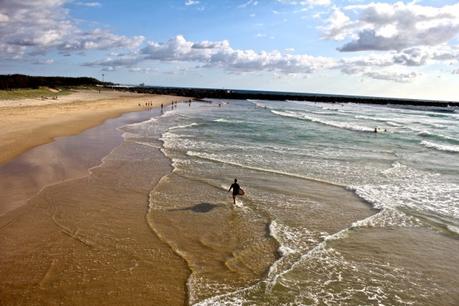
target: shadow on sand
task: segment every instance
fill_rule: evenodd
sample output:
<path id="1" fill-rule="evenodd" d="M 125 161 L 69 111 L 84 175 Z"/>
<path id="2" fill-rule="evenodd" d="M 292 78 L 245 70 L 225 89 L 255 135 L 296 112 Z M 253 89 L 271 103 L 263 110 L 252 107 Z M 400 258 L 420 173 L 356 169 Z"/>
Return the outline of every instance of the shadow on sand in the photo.
<path id="1" fill-rule="evenodd" d="M 218 207 L 225 206 L 221 204 L 220 205 L 208 203 L 203 202 L 203 203 L 198 204 L 188 207 L 177 209 L 169 209 L 169 211 L 187 211 L 189 210 L 196 213 L 206 213 Z"/>

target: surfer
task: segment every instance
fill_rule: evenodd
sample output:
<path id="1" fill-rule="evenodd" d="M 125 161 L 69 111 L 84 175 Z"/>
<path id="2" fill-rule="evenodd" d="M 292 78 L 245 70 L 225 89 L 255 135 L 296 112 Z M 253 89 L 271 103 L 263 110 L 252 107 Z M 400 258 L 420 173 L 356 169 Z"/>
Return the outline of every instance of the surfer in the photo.
<path id="1" fill-rule="evenodd" d="M 234 182 L 230 187 L 228 191 L 229 192 L 230 192 L 232 188 L 233 192 L 233 203 L 236 204 L 235 202 L 236 196 L 240 194 L 240 191 L 241 189 L 238 183 L 237 184 L 237 179 L 234 179 Z"/>

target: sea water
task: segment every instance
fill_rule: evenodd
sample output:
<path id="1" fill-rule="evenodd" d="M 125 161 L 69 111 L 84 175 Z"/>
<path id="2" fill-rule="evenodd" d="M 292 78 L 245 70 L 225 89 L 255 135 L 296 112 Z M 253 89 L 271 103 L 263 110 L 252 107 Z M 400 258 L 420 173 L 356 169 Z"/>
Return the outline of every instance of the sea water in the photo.
<path id="1" fill-rule="evenodd" d="M 453 108 L 417 107 L 283 101 L 210 100 L 206 103 L 181 104 L 176 108 L 166 110 L 163 115 L 138 124 L 125 127 L 126 139 L 147 146 L 159 147 L 171 161 L 175 171 L 150 193 L 149 222 L 159 236 L 189 262 L 192 273 L 188 282 L 189 302 L 205 305 L 259 304 L 312 305 L 335 304 L 367 305 L 452 304 L 459 303 L 459 293 L 454 285 L 457 281 L 459 244 L 459 111 Z M 226 228 L 216 237 L 204 237 L 196 224 L 197 235 L 193 235 L 193 225 L 180 234 L 181 227 L 196 213 L 205 213 L 226 212 L 207 219 L 197 219 L 193 222 L 205 222 L 208 229 Z M 247 193 L 232 206 L 232 199 L 224 194 L 235 177 Z M 238 237 L 223 245 L 226 230 Z M 259 231 L 257 245 L 249 239 L 250 233 Z M 183 217 L 171 214 L 173 209 L 191 213 Z M 208 262 L 221 257 L 211 268 L 203 268 Z M 203 203 L 193 206 L 180 206 L 186 203 Z M 200 262 L 204 254 L 215 254 Z"/>

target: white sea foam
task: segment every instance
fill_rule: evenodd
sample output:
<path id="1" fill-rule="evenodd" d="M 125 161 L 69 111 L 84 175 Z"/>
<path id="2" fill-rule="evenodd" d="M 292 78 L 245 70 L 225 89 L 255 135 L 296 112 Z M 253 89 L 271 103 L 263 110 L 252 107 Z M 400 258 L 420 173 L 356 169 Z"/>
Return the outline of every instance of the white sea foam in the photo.
<path id="1" fill-rule="evenodd" d="M 359 119 L 370 120 L 384 123 L 384 124 L 395 127 L 401 127 L 405 124 L 401 124 L 403 123 L 399 121 L 397 123 L 397 119 L 393 118 L 380 117 L 376 117 L 361 115 L 355 115 L 354 118 Z"/>
<path id="2" fill-rule="evenodd" d="M 255 107 L 267 109 L 271 109 L 271 107 L 270 107 L 265 104 L 257 102 L 255 102 L 253 103 L 257 106 Z"/>
<path id="3" fill-rule="evenodd" d="M 459 153 L 459 146 L 457 145 L 452 145 L 440 144 L 424 140 L 424 141 L 421 142 L 421 144 L 428 148 L 430 148 L 441 151 L 448 152 Z"/>
<path id="4" fill-rule="evenodd" d="M 236 198 L 235 203 L 235 207 L 239 208 L 243 210 L 247 210 L 247 208 L 244 204 L 243 200 L 239 198 Z"/>
<path id="5" fill-rule="evenodd" d="M 398 123 L 390 121 L 387 121 L 386 124 L 390 126 L 397 127 L 401 127 L 402 125 Z"/>
<path id="6" fill-rule="evenodd" d="M 147 126 L 152 123 L 155 122 L 157 122 L 157 118 L 153 118 L 153 117 L 149 119 L 144 121 L 128 124 L 120 128 L 129 128 L 143 126 Z"/>
<path id="7" fill-rule="evenodd" d="M 424 137 L 436 138 L 448 141 L 455 143 L 459 143 L 459 139 L 439 133 L 437 133 L 427 130 L 416 130 L 418 131 L 417 135 Z"/>
<path id="8" fill-rule="evenodd" d="M 306 115 L 301 113 L 288 111 L 281 111 L 271 110 L 272 114 L 273 113 L 281 116 L 288 117 L 319 123 L 330 126 L 334 127 L 353 131 L 364 132 L 374 132 L 374 128 L 352 124 L 340 122 L 326 120 L 319 118 Z"/>
<path id="9" fill-rule="evenodd" d="M 288 172 L 282 171 L 277 171 L 277 170 L 258 167 L 241 164 L 222 159 L 217 156 L 210 154 L 191 151 L 187 151 L 186 153 L 188 156 L 192 156 L 212 161 L 214 161 L 243 168 L 253 170 L 270 173 L 288 176 L 297 178 L 317 181 L 333 185 L 340 186 L 344 186 L 340 184 L 336 183 L 332 183 L 328 181 L 323 180 L 306 176 Z"/>
<path id="10" fill-rule="evenodd" d="M 135 123 L 125 125 L 119 128 L 118 129 L 124 133 L 122 135 L 123 139 L 133 139 L 142 138 L 146 136 L 151 129 L 155 127 L 157 122 L 157 118 L 150 118 L 150 119 L 143 121 Z"/>
<path id="11" fill-rule="evenodd" d="M 378 213 L 363 220 L 356 221 L 352 224 L 351 228 L 367 227 L 416 227 L 421 225 L 422 223 L 418 218 L 408 215 L 396 209 L 392 208 L 385 208 Z"/>
<path id="12" fill-rule="evenodd" d="M 324 111 L 311 111 L 310 113 L 316 114 L 319 115 L 325 115 L 334 116 L 338 114 L 336 112 Z"/>
<path id="13" fill-rule="evenodd" d="M 416 211 L 441 216 L 459 218 L 459 185 L 452 183 L 443 181 L 441 176 L 414 169 L 399 163 L 394 163 L 392 167 L 380 173 L 386 177 L 386 183 L 372 184 L 348 187 L 349 189 L 354 190 L 356 194 L 370 203 L 376 208 L 381 209 L 395 209 L 399 207 L 406 208 Z M 401 224 L 407 220 L 402 220 Z"/>
<path id="14" fill-rule="evenodd" d="M 177 113 L 173 110 L 167 110 L 163 112 L 160 117 L 161 118 L 169 117 Z"/>
<path id="15" fill-rule="evenodd" d="M 458 235 L 459 235 L 459 228 L 458 226 L 448 225 L 447 226 L 448 230 Z"/>
<path id="16" fill-rule="evenodd" d="M 358 114 L 353 117 L 357 119 L 370 120 L 380 122 L 382 122 L 391 126 L 400 127 L 415 131 L 420 131 L 414 126 L 420 126 L 438 129 L 443 129 L 447 128 L 447 123 L 444 119 L 432 118 L 428 116 L 419 116 L 407 115 L 403 116 L 399 114 L 395 116 L 387 117 L 381 117 Z"/>
<path id="17" fill-rule="evenodd" d="M 170 127 L 169 130 L 182 129 L 190 127 L 197 126 L 200 124 L 194 122 L 193 123 L 184 125 L 181 125 Z"/>
<path id="18" fill-rule="evenodd" d="M 387 298 L 385 290 L 390 287 L 391 277 L 387 277 L 388 272 L 394 277 L 410 279 L 413 275 L 408 276 L 404 273 L 402 268 L 394 267 L 387 265 L 383 267 L 372 265 L 366 272 L 372 280 L 378 280 L 379 285 L 369 286 L 366 279 L 360 277 L 359 269 L 354 263 L 347 260 L 336 250 L 328 246 L 328 242 L 333 241 L 347 237 L 351 230 L 357 227 L 372 225 L 381 213 L 380 213 L 355 223 L 350 227 L 327 236 L 319 241 L 312 234 L 313 245 L 300 250 L 297 246 L 309 238 L 311 232 L 293 229 L 274 221 L 270 224 L 270 232 L 278 241 L 282 241 L 281 246 L 282 257 L 271 266 L 267 276 L 262 280 L 250 286 L 203 300 L 195 305 L 241 305 L 255 303 L 251 298 L 253 292 L 257 297 L 263 289 L 265 298 L 273 294 L 273 288 L 280 283 L 283 287 L 294 291 L 300 301 L 306 297 L 313 305 L 330 304 L 339 304 L 344 301 L 348 301 L 353 296 L 364 294 L 368 300 L 374 300 L 381 304 Z M 296 281 L 297 274 L 303 274 L 313 269 L 315 276 L 311 278 L 307 284 L 308 291 Z M 333 294 L 329 285 L 335 282 L 347 282 L 354 286 L 341 288 L 339 293 Z M 381 279 L 380 268 L 384 269 L 384 275 Z M 343 274 L 348 275 L 351 279 L 345 279 Z M 292 271 L 296 276 L 290 277 Z M 306 232 L 306 238 L 301 236 Z"/>
<path id="19" fill-rule="evenodd" d="M 215 121 L 213 122 L 228 123 L 239 123 L 242 121 L 236 120 L 232 120 L 225 118 L 219 118 L 212 121 Z"/>
<path id="20" fill-rule="evenodd" d="M 357 115 L 353 117 L 357 119 L 374 120 L 372 121 L 387 122 L 393 120 L 392 118 L 373 117 L 369 116 L 361 115 Z"/>
<path id="21" fill-rule="evenodd" d="M 323 249 L 327 241 L 333 239 L 334 235 L 330 235 L 328 240 L 326 239 L 319 243 L 317 241 L 310 232 L 306 230 L 296 230 L 273 220 L 270 225 L 270 233 L 274 238 L 280 242 L 281 246 L 279 250 L 283 256 L 275 262 L 270 268 L 266 277 L 253 285 L 230 292 L 212 297 L 199 302 L 193 305 L 205 306 L 210 305 L 241 305 L 249 302 L 244 298 L 244 294 L 250 293 L 251 290 L 255 290 L 264 287 L 269 292 L 276 283 L 279 278 L 290 271 L 302 260 L 306 257 L 319 249 Z M 300 237 L 304 237 L 303 234 L 306 234 L 306 239 L 313 242 L 315 246 L 302 249 L 295 245 L 295 242 L 303 242 Z M 341 231 L 337 234 L 336 239 L 342 238 Z M 289 257 L 291 255 L 298 255 L 293 258 L 293 263 Z"/>
<path id="22" fill-rule="evenodd" d="M 320 237 L 320 233 L 315 233 L 310 231 L 305 228 L 294 228 L 281 223 L 275 220 L 272 220 L 269 226 L 271 236 L 279 242 L 280 246 L 279 250 L 282 255 L 286 255 L 294 253 L 299 253 L 304 252 L 311 248 L 315 244 L 319 243 Z"/>

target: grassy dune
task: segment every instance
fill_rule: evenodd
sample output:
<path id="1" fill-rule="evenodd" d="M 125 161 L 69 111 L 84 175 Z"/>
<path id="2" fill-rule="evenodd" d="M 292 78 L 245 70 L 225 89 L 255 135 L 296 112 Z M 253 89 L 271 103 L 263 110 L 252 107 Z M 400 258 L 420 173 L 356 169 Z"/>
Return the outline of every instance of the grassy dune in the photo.
<path id="1" fill-rule="evenodd" d="M 41 87 L 37 89 L 24 89 L 4 90 L 0 90 L 0 100 L 12 100 L 28 98 L 39 98 L 44 97 L 49 98 L 57 96 L 61 96 L 70 94 L 72 90 L 66 89 L 60 89 L 56 90 L 45 87 Z"/>

